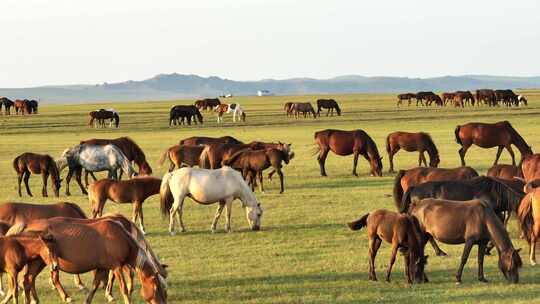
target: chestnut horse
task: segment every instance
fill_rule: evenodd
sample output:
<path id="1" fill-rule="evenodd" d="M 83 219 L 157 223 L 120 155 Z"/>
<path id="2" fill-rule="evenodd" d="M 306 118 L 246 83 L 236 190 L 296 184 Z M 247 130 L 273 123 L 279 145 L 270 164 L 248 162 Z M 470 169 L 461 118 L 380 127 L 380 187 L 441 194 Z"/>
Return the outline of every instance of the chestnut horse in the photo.
<path id="1" fill-rule="evenodd" d="M 419 157 L 418 164 L 420 167 L 423 162 L 426 167 L 427 163 L 424 153 L 426 150 L 430 158 L 430 162 L 429 166 L 436 168 L 440 162 L 438 150 L 431 137 L 428 133 L 420 132 L 418 133 L 402 132 L 397 131 L 389 134 L 386 141 L 386 148 L 389 158 L 390 167 L 389 172 L 394 172 L 393 156 L 401 149 L 402 149 L 408 152 L 419 151 Z"/>
<path id="2" fill-rule="evenodd" d="M 18 99 L 14 101 L 14 106 L 16 114 L 18 115 L 19 113 L 23 115 L 27 114 L 31 114 L 30 113 L 26 99 L 24 100 Z"/>
<path id="3" fill-rule="evenodd" d="M 139 218 L 140 230 L 145 233 L 142 205 L 147 198 L 151 196 L 159 193 L 161 183 L 161 179 L 153 177 L 138 177 L 129 180 L 121 181 L 110 179 L 102 179 L 90 185 L 88 193 L 89 202 L 92 209 L 92 217 L 94 218 L 102 216 L 105 203 L 108 199 L 116 203 L 133 203 L 132 221 L 136 223 Z"/>
<path id="4" fill-rule="evenodd" d="M 190 145 L 188 146 L 202 145 L 218 143 L 223 143 L 223 144 L 227 143 L 236 144 L 242 144 L 244 143 L 231 136 L 227 136 L 219 137 L 217 138 L 213 137 L 193 136 L 195 137 L 191 137 L 180 140 L 179 144 L 182 145 Z"/>
<path id="5" fill-rule="evenodd" d="M 523 176 L 526 182 L 528 182 L 532 181 L 536 179 L 540 179 L 540 154 L 532 154 L 534 155 L 530 155 L 523 158 L 521 166 Z"/>
<path id="6" fill-rule="evenodd" d="M 293 107 L 294 103 L 292 102 L 287 102 L 286 104 L 285 102 L 284 109 L 285 113 L 286 111 L 286 116 L 289 117 L 289 116 L 293 116 Z"/>
<path id="7" fill-rule="evenodd" d="M 58 217 L 46 220 L 38 220 L 12 227 L 7 234 L 50 234 L 54 239 L 55 246 L 58 251 L 58 269 L 51 272 L 54 285 L 60 292 L 62 300 L 66 301 L 67 296 L 59 280 L 59 270 L 78 275 L 95 269 L 93 285 L 86 298 L 85 303 L 91 303 L 93 296 L 101 282 L 105 281 L 109 270 L 113 271 L 120 284 L 120 289 L 126 303 L 132 303 L 127 289 L 122 270 L 125 266 L 136 270 L 141 284 L 141 293 L 146 303 L 167 303 L 166 280 L 160 275 L 158 267 L 154 262 L 148 251 L 141 247 L 129 232 L 119 222 L 109 219 L 104 219 L 91 223 L 84 221 L 68 220 Z M 25 292 L 27 303 L 29 303 L 31 294 L 37 302 L 37 294 L 35 290 L 35 279 L 44 267 L 43 261 L 37 260 L 28 264 L 28 270 L 25 276 Z"/>
<path id="8" fill-rule="evenodd" d="M 351 230 L 359 230 L 366 226 L 369 240 L 369 280 L 377 281 L 375 269 L 375 259 L 379 248 L 383 240 L 392 245 L 391 257 L 386 276 L 386 281 L 390 283 L 390 275 L 398 250 L 403 252 L 405 264 L 405 273 L 409 284 L 414 282 L 419 283 L 423 283 L 426 278 L 424 272 L 424 267 L 427 262 L 427 258 L 424 254 L 423 238 L 420 234 L 420 229 L 415 219 L 411 216 L 398 213 L 382 209 L 378 209 L 361 217 L 361 218 L 353 222 L 347 224 Z"/>
<path id="9" fill-rule="evenodd" d="M 42 175 L 43 184 L 42 191 L 42 196 L 47 198 L 47 180 L 50 175 L 54 192 L 56 197 L 59 197 L 59 190 L 61 186 L 61 180 L 57 165 L 50 155 L 45 155 L 26 152 L 16 157 L 13 162 L 13 167 L 17 173 L 18 177 L 18 193 L 20 197 L 22 196 L 21 189 L 21 182 L 23 178 L 28 196 L 32 196 L 28 183 L 31 173 Z"/>
<path id="10" fill-rule="evenodd" d="M 493 164 L 496 165 L 502 152 L 503 148 L 506 148 L 512 158 L 512 165 L 516 164 L 513 150 L 510 145 L 514 144 L 521 153 L 522 159 L 527 156 L 533 153 L 531 149 L 526 142 L 516 130 L 512 126 L 509 121 L 501 121 L 499 122 L 490 124 L 488 123 L 470 123 L 463 125 L 458 125 L 455 129 L 455 138 L 457 143 L 462 146 L 459 151 L 462 166 L 465 166 L 465 155 L 468 149 L 474 144 L 482 148 L 487 148 L 498 147 L 497 155 Z"/>
<path id="11" fill-rule="evenodd" d="M 371 168 L 370 172 L 372 176 L 382 176 L 382 162 L 376 144 L 368 134 L 362 130 L 359 129 L 350 131 L 331 129 L 322 130 L 314 133 L 314 137 L 318 154 L 317 158 L 320 166 L 320 172 L 321 176 L 327 176 L 325 169 L 325 162 L 329 152 L 331 151 L 340 156 L 344 156 L 353 154 L 354 156 L 352 173 L 354 176 L 358 176 L 356 169 L 359 155 L 363 155 L 365 159 L 369 161 Z"/>
<path id="12" fill-rule="evenodd" d="M 445 168 L 416 167 L 408 170 L 400 170 L 396 176 L 394 182 L 393 197 L 396 204 L 398 204 L 402 201 L 403 195 L 410 187 L 431 181 L 452 181 L 469 180 L 480 175 L 472 167 Z"/>
<path id="13" fill-rule="evenodd" d="M 169 148 L 162 153 L 158 163 L 161 167 L 167 158 L 170 163 L 169 167 L 168 172 L 181 168 L 184 164 L 190 167 L 199 166 L 199 161 L 201 154 L 205 147 L 205 146 L 176 145 Z"/>
<path id="14" fill-rule="evenodd" d="M 490 205 L 478 200 L 464 201 L 455 201 L 432 199 L 424 199 L 411 206 L 409 213 L 417 219 L 424 238 L 424 247 L 427 239 L 433 239 L 448 244 L 465 244 L 460 265 L 456 274 L 456 283 L 461 284 L 462 273 L 473 245 L 478 245 L 478 281 L 487 282 L 484 276 L 483 263 L 487 245 L 490 240 L 494 243 L 499 255 L 499 268 L 507 280 L 513 283 L 519 283 L 519 268 L 523 265 L 519 253 L 520 249 L 515 250 L 507 232 Z"/>
<path id="15" fill-rule="evenodd" d="M 495 165 L 488 169 L 486 175 L 492 177 L 497 177 L 503 179 L 512 180 L 515 178 L 513 177 L 523 178 L 523 173 L 520 167 L 519 166 L 504 164 L 497 164 L 499 165 Z"/>
<path id="16" fill-rule="evenodd" d="M 530 247 L 529 248 L 529 259 L 531 265 L 536 265 L 536 259 L 535 255 L 536 249 L 536 244 L 540 235 L 540 188 L 538 187 L 540 184 L 540 180 L 534 180 L 526 185 L 524 190 L 528 193 L 523 199 L 518 210 L 518 218 L 521 230 Z"/>

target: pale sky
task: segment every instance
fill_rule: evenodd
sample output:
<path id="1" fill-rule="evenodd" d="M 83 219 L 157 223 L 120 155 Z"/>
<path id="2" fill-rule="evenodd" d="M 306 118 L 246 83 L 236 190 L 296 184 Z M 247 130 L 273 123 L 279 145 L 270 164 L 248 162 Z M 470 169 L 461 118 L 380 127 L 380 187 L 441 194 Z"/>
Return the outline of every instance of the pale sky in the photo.
<path id="1" fill-rule="evenodd" d="M 295 77 L 327 78 L 342 75 L 430 77 L 447 75 L 484 74 L 522 76 L 540 76 L 540 0 L 489 1 L 437 0 L 416 1 L 398 0 L 307 1 L 301 0 L 214 0 L 141 1 L 129 0 L 0 0 L 0 88 L 64 84 L 90 84 L 145 79 L 161 73 L 197 74 L 203 76 L 218 76 L 236 80 L 281 79 Z"/>

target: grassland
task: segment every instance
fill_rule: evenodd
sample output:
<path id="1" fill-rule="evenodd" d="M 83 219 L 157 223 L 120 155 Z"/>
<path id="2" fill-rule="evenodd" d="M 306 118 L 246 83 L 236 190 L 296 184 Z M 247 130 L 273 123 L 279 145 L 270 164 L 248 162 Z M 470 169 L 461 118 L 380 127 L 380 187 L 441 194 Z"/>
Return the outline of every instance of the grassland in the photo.
<path id="1" fill-rule="evenodd" d="M 187 104 L 193 101 L 145 102 L 113 105 L 121 114 L 121 128 L 98 130 L 86 127 L 88 111 L 109 105 L 42 105 L 38 116 L 26 117 L 0 117 L 0 201 L 51 202 L 59 200 L 75 202 L 88 212 L 90 208 L 87 200 L 72 183 L 72 197 L 48 198 L 18 198 L 16 192 L 16 177 L 11 164 L 13 158 L 23 152 L 48 153 L 56 157 L 67 147 L 77 144 L 80 140 L 94 137 L 109 138 L 129 135 L 144 149 L 158 177 L 166 171 L 156 165 L 160 153 L 183 138 L 195 135 L 217 136 L 231 135 L 243 140 L 283 141 L 292 143 L 297 156 L 285 169 L 286 192 L 280 196 L 278 181 L 266 182 L 266 194 L 256 193 L 263 206 L 264 212 L 262 232 L 250 232 L 239 203 L 234 204 L 232 233 L 210 233 L 210 225 L 215 209 L 186 202 L 184 218 L 188 232 L 174 236 L 168 236 L 166 223 L 160 218 L 157 195 L 146 201 L 144 207 L 149 240 L 164 262 L 170 265 L 169 296 L 170 303 L 393 303 L 397 301 L 408 303 L 444 302 L 459 303 L 484 302 L 494 303 L 527 302 L 537 297 L 540 270 L 526 264 L 521 271 L 520 285 L 508 285 L 496 265 L 496 257 L 486 257 L 485 267 L 489 284 L 477 283 L 475 247 L 464 274 L 464 283 L 458 287 L 454 284 L 454 276 L 463 246 L 441 246 L 449 253 L 449 257 L 435 257 L 431 249 L 426 250 L 430 256 L 427 272 L 432 282 L 424 285 L 410 286 L 404 283 L 402 261 L 398 258 L 391 283 L 367 281 L 367 241 L 365 232 L 352 233 L 345 228 L 344 223 L 377 208 L 395 209 L 390 197 L 394 176 L 386 173 L 388 166 L 384 143 L 387 134 L 397 130 L 430 132 L 440 150 L 442 167 L 454 167 L 460 164 L 453 132 L 456 125 L 472 121 L 493 122 L 508 119 L 536 151 L 540 149 L 538 118 L 540 111 L 540 91 L 527 91 L 530 104 L 527 108 L 428 108 L 404 107 L 396 109 L 394 95 L 352 95 L 334 96 L 342 105 L 344 115 L 340 117 L 313 119 L 287 119 L 282 110 L 283 103 L 289 101 L 313 101 L 317 96 L 271 97 L 240 97 L 227 100 L 241 103 L 247 110 L 247 123 L 233 125 L 227 116 L 225 124 L 217 126 L 213 115 L 206 113 L 204 126 L 168 128 L 168 110 L 172 104 Z M 352 157 L 337 157 L 331 154 L 327 162 L 328 178 L 320 177 L 317 161 L 313 155 L 313 132 L 324 128 L 363 129 L 373 137 L 384 157 L 385 174 L 383 178 L 368 177 L 368 163 L 362 159 L 359 163 L 360 178 L 351 176 Z M 491 164 L 496 151 L 471 148 L 467 156 L 467 163 L 483 174 Z M 59 303 L 59 297 L 47 287 L 47 273 L 42 273 L 38 280 L 41 303 Z M 395 160 L 396 169 L 413 167 L 417 161 L 417 153 L 399 152 Z M 377 269 L 380 279 L 388 263 L 389 247 L 383 244 L 377 260 Z M 63 282 L 77 303 L 85 296 L 75 290 L 70 277 L 63 275 Z M 520 238 L 513 219 L 509 225 L 510 233 L 516 247 L 528 248 Z M 107 204 L 106 210 L 130 214 L 132 206 Z M 40 194 L 41 178 L 32 176 L 31 186 L 35 194 Z M 95 298 L 95 303 L 104 303 L 101 291 Z M 505 151 L 500 162 L 509 163 L 509 156 Z M 142 302 L 137 288 L 134 302 Z"/>

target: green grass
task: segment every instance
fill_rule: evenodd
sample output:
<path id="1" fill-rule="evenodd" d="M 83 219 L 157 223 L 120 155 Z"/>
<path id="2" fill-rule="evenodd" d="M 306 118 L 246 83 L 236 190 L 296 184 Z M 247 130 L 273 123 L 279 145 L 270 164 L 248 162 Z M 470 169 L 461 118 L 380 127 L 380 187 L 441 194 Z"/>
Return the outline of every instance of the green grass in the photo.
<path id="1" fill-rule="evenodd" d="M 51 202 L 60 200 L 76 202 L 88 213 L 90 208 L 87 200 L 72 181 L 72 197 L 48 198 L 17 198 L 16 177 L 11 164 L 13 158 L 25 151 L 50 154 L 56 158 L 66 148 L 77 144 L 80 140 L 94 137 L 109 138 L 129 135 L 143 148 L 157 176 L 161 176 L 168 166 L 158 168 L 157 163 L 160 153 L 183 138 L 196 135 L 215 136 L 231 135 L 242 140 L 284 141 L 292 143 L 297 157 L 284 169 L 286 193 L 279 195 L 279 181 L 266 182 L 266 194 L 256 193 L 263 206 L 262 232 L 250 232 L 240 203 L 234 203 L 232 233 L 223 233 L 224 218 L 219 224 L 220 232 L 212 235 L 209 228 L 216 208 L 186 202 L 184 218 L 188 232 L 169 237 L 166 223 L 159 215 L 158 197 L 154 196 L 145 202 L 144 209 L 149 241 L 164 262 L 170 265 L 169 298 L 171 303 L 342 303 L 446 302 L 459 303 L 482 302 L 527 302 L 537 295 L 537 285 L 540 281 L 539 270 L 526 264 L 522 269 L 520 285 L 509 285 L 498 270 L 495 256 L 487 257 L 485 264 L 486 276 L 491 283 L 484 284 L 476 282 L 476 248 L 472 253 L 464 273 L 462 286 L 456 287 L 454 278 L 463 246 L 441 245 L 450 257 L 435 257 L 431 248 L 426 250 L 430 256 L 427 272 L 431 280 L 430 284 L 410 286 L 405 284 L 401 258 L 396 262 L 391 283 L 367 281 L 367 239 L 364 231 L 350 232 L 343 224 L 377 208 L 395 209 L 391 198 L 393 175 L 387 174 L 388 164 L 384 143 L 387 134 L 397 130 L 430 132 L 441 152 L 441 167 L 457 167 L 459 162 L 453 131 L 456 125 L 472 121 L 493 122 L 508 119 L 535 150 L 540 148 L 539 128 L 536 120 L 540 111 L 540 91 L 525 92 L 531 104 L 526 108 L 428 108 L 404 107 L 396 109 L 394 95 L 369 95 L 365 94 L 334 96 L 341 104 L 344 114 L 340 117 L 313 119 L 287 119 L 281 109 L 286 101 L 314 101 L 316 96 L 270 97 L 239 97 L 226 100 L 241 103 L 247 111 L 247 123 L 232 124 L 228 115 L 225 124 L 217 126 L 213 115 L 204 112 L 205 125 L 199 126 L 168 128 L 168 108 L 175 104 L 187 104 L 193 101 L 147 102 L 113 105 L 121 114 L 121 128 L 98 130 L 86 127 L 89 110 L 112 105 L 42 105 L 39 115 L 28 117 L 0 117 L 0 201 Z M 368 177 L 368 163 L 360 158 L 358 170 L 360 177 L 351 176 L 352 157 L 340 157 L 330 154 L 327 163 L 328 178 L 320 177 L 318 165 L 313 154 L 313 132 L 326 128 L 363 129 L 375 140 L 383 157 L 384 178 Z M 496 149 L 484 150 L 474 147 L 467 153 L 467 163 L 483 174 L 494 160 Z M 47 275 L 45 271 L 38 279 L 38 290 L 42 303 L 58 303 L 60 298 L 47 286 Z M 418 154 L 400 151 L 395 158 L 396 169 L 416 166 Z M 389 259 L 389 246 L 383 243 L 377 261 L 378 276 L 381 280 Z M 513 219 L 508 226 L 515 246 L 528 250 L 525 242 L 519 238 L 516 223 Z M 85 296 L 74 289 L 71 278 L 64 274 L 62 281 L 77 303 Z M 117 211 L 130 216 L 131 206 L 108 203 L 105 211 Z M 30 184 L 35 195 L 40 194 L 41 178 L 33 175 Z M 104 303 L 103 292 L 96 294 L 95 303 Z M 504 152 L 500 163 L 510 162 L 508 153 Z M 135 303 L 141 302 L 138 287 L 135 293 Z M 83 278 L 90 283 L 88 275 Z"/>

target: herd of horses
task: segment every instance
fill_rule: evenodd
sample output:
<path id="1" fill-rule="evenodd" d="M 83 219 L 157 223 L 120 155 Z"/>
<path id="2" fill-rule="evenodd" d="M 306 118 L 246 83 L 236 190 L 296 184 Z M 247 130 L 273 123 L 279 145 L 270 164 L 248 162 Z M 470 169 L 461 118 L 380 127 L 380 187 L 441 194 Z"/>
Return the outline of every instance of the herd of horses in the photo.
<path id="1" fill-rule="evenodd" d="M 425 91 L 414 93 L 409 93 L 399 94 L 397 104 L 398 108 L 406 100 L 409 107 L 413 101 L 416 100 L 416 106 L 429 106 L 433 105 L 440 106 L 445 106 L 450 103 L 452 105 L 456 107 L 475 106 L 479 106 L 483 104 L 487 106 L 497 106 L 504 105 L 509 107 L 514 106 L 527 106 L 527 99 L 522 95 L 517 95 L 511 90 L 507 89 L 503 90 L 481 89 L 475 91 L 474 95 L 469 91 L 444 92 L 440 96 L 431 91 Z"/>
<path id="2" fill-rule="evenodd" d="M 232 114 L 233 118 L 233 122 L 237 122 L 237 116 L 239 121 L 246 122 L 246 114 L 244 108 L 238 103 L 233 103 L 229 104 L 223 103 L 217 98 L 207 98 L 195 101 L 194 105 L 176 105 L 172 107 L 169 112 L 169 126 L 176 125 L 191 125 L 192 119 L 195 124 L 203 124 L 203 117 L 200 111 L 213 111 L 217 117 L 217 123 L 223 123 L 223 118 L 224 114 Z"/>
<path id="3" fill-rule="evenodd" d="M 297 103 L 289 102 L 285 103 L 284 107 L 287 117 L 294 117 L 297 119 L 302 116 L 305 118 L 310 116 L 314 118 L 320 117 L 321 110 L 326 109 L 327 111 L 326 116 L 333 116 L 335 111 L 338 116 L 341 116 L 341 109 L 338 104 L 334 99 L 317 99 L 317 112 L 315 112 L 314 108 L 310 102 Z"/>
<path id="4" fill-rule="evenodd" d="M 14 101 L 6 97 L 0 97 L 0 113 L 3 109 L 3 115 L 11 115 L 11 108 L 14 108 L 15 114 L 19 115 L 34 114 L 38 114 L 38 100 L 29 99 L 17 99 Z"/>

